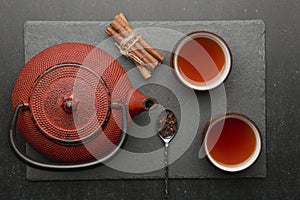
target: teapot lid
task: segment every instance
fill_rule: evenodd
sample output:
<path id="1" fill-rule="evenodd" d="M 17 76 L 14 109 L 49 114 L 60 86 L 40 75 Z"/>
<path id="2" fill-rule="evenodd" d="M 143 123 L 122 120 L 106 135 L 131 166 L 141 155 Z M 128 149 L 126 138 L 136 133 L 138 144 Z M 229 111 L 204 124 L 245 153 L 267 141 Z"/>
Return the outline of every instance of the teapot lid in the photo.
<path id="1" fill-rule="evenodd" d="M 97 74 L 87 67 L 74 63 L 68 63 L 64 64 L 60 64 L 49 68 L 45 71 L 36 79 L 30 95 L 29 103 L 33 120 L 38 129 L 48 138 L 56 142 L 70 145 L 89 141 L 98 135 L 106 125 L 111 112 L 110 103 L 110 95 L 104 80 Z"/>

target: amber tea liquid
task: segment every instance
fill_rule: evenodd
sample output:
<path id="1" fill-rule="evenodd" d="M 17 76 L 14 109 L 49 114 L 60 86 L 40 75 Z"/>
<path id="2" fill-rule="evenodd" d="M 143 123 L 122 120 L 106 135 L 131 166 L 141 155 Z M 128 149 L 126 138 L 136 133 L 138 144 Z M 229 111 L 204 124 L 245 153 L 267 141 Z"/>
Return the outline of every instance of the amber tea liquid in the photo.
<path id="1" fill-rule="evenodd" d="M 210 154 L 213 159 L 219 163 L 227 165 L 236 165 L 241 163 L 247 160 L 254 152 L 256 148 L 256 138 L 255 134 L 253 130 L 247 123 L 242 120 L 235 118 L 228 118 L 219 121 L 215 123 L 207 134 L 207 141 L 208 149 L 210 150 Z"/>
<path id="2" fill-rule="evenodd" d="M 194 84 L 201 82 L 206 82 L 211 80 L 217 76 L 222 70 L 225 64 L 225 56 L 223 51 L 219 44 L 215 41 L 209 38 L 205 37 L 197 37 L 190 40 L 183 45 L 180 50 L 178 54 L 177 60 L 178 66 L 179 71 L 186 80 Z"/>

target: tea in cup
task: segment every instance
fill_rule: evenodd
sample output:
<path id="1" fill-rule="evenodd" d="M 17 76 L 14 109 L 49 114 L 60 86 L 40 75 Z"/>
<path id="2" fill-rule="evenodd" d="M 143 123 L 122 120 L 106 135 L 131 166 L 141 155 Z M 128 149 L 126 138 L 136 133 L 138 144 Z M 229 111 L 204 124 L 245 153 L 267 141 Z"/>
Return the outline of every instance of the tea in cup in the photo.
<path id="1" fill-rule="evenodd" d="M 225 171 L 232 172 L 240 171 L 245 169 L 252 165 L 256 160 L 261 152 L 262 144 L 261 136 L 260 132 L 258 128 L 252 120 L 244 115 L 237 113 L 226 113 L 226 114 L 217 116 L 210 120 L 204 130 L 204 134 L 205 134 L 203 142 L 205 152 L 210 162 L 216 167 Z"/>
<path id="2" fill-rule="evenodd" d="M 188 34 L 180 40 L 178 42 L 175 46 L 173 52 L 171 56 L 171 65 L 174 69 L 176 74 L 180 81 L 190 88 L 203 91 L 212 89 L 220 85 L 228 76 L 230 72 L 232 63 L 232 58 L 230 50 L 228 46 L 224 40 L 219 36 L 213 33 L 205 31 L 196 31 Z"/>

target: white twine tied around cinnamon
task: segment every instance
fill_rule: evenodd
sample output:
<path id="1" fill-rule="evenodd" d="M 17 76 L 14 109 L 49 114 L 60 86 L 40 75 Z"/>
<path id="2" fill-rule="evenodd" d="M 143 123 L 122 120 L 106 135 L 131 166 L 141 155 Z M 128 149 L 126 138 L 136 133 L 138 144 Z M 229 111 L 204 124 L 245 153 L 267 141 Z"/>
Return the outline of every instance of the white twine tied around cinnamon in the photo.
<path id="1" fill-rule="evenodd" d="M 135 30 L 133 30 L 129 36 L 123 39 L 120 43 L 121 44 L 115 43 L 115 44 L 118 48 L 121 54 L 132 59 L 138 63 L 139 64 L 144 66 L 145 64 L 140 58 L 131 53 L 131 49 L 142 37 L 140 33 Z"/>

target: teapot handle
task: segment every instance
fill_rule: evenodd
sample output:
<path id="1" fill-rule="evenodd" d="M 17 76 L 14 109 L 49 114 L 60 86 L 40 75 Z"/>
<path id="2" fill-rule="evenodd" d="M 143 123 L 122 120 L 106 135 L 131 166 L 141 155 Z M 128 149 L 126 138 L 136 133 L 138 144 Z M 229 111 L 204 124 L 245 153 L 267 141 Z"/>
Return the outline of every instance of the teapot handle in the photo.
<path id="1" fill-rule="evenodd" d="M 75 164 L 55 164 L 38 161 L 35 159 L 27 155 L 26 154 L 20 147 L 20 146 L 17 141 L 16 134 L 16 124 L 18 117 L 19 112 L 21 108 L 25 108 L 30 106 L 26 103 L 21 104 L 17 105 L 15 109 L 10 123 L 9 132 L 9 140 L 11 145 L 15 152 L 19 157 L 20 158 L 28 164 L 32 166 L 40 168 L 57 169 L 75 169 L 88 167 L 102 163 L 110 159 L 121 147 L 125 140 L 128 127 L 127 111 L 126 106 L 125 104 L 117 102 L 112 102 L 112 104 L 116 107 L 120 107 L 122 111 L 122 132 L 120 140 L 118 144 L 114 150 L 109 154 L 101 159 L 85 163 Z"/>

